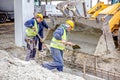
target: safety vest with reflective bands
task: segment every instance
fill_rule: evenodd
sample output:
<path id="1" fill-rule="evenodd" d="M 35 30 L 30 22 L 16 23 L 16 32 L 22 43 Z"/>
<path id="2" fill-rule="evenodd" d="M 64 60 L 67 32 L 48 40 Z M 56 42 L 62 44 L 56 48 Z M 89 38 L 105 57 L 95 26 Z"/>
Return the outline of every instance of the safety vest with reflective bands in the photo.
<path id="1" fill-rule="evenodd" d="M 26 31 L 26 36 L 31 37 L 33 37 L 37 35 L 38 33 L 38 25 L 35 19 L 34 20 L 34 26 L 31 28 L 27 28 Z"/>
<path id="2" fill-rule="evenodd" d="M 62 50 L 66 49 L 65 48 L 65 46 L 62 42 L 61 44 L 61 40 L 58 40 L 54 37 L 53 37 L 51 42 L 50 47 L 56 48 Z M 64 40 L 67 40 L 66 28 L 65 30 L 63 26 L 59 26 L 63 28 L 64 32 L 62 36 L 63 41 Z"/>

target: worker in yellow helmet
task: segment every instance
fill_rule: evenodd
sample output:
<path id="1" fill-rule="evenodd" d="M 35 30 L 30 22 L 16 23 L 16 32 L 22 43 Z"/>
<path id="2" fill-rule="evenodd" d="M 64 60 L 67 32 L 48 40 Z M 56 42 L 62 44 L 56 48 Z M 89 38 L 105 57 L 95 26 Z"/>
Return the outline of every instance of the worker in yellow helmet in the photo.
<path id="1" fill-rule="evenodd" d="M 43 15 L 39 13 L 38 12 L 35 16 L 36 19 L 38 16 L 43 20 Z"/>
<path id="2" fill-rule="evenodd" d="M 39 23 L 39 29 L 38 33 L 41 38 L 41 41 L 38 36 L 38 49 L 40 53 L 41 51 L 42 53 L 43 49 L 44 44 L 43 46 L 44 37 L 43 32 L 44 28 L 46 28 L 48 32 L 50 30 L 49 27 L 46 22 L 43 18 L 43 15 L 42 14 L 38 14 L 34 17 L 39 16 L 41 16 L 43 20 L 41 20 L 43 21 Z"/>
<path id="3" fill-rule="evenodd" d="M 43 17 L 42 14 L 36 14 L 36 17 L 29 20 L 24 23 L 26 24 L 24 24 L 26 28 L 26 35 L 25 40 L 27 44 L 27 55 L 25 60 L 28 61 L 31 59 L 34 59 L 36 52 L 37 36 L 36 38 L 37 34 L 38 36 L 39 27 L 38 29 L 39 23 L 41 23 L 43 21 Z"/>
<path id="4" fill-rule="evenodd" d="M 56 69 L 55 68 L 59 71 L 63 71 L 63 65 L 64 67 L 63 58 L 63 50 L 65 49 L 65 45 L 70 45 L 71 46 L 76 45 L 71 42 L 67 42 L 67 33 L 72 30 L 74 30 L 74 22 L 71 20 L 67 20 L 65 24 L 61 24 L 55 31 L 53 34 L 53 37 L 50 44 L 51 49 L 50 47 L 51 51 L 49 52 L 51 52 L 53 60 L 53 62 L 49 63 L 43 63 L 42 66 L 50 70 L 52 69 Z"/>

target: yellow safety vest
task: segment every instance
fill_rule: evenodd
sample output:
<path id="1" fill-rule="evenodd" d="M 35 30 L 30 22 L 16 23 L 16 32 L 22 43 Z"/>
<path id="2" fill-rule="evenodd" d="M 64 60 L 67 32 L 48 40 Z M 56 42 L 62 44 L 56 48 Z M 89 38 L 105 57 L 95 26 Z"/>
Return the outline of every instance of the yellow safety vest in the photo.
<path id="1" fill-rule="evenodd" d="M 38 25 L 35 19 L 34 20 L 34 24 L 33 28 L 27 28 L 26 31 L 26 36 L 31 37 L 33 37 L 37 35 L 38 33 Z"/>
<path id="2" fill-rule="evenodd" d="M 65 48 L 65 46 L 62 42 L 61 44 L 61 40 L 58 40 L 54 37 L 53 37 L 51 42 L 50 47 L 56 48 L 62 50 L 66 49 Z M 63 32 L 62 38 L 63 40 L 67 40 L 67 36 L 66 31 L 64 28 L 65 27 L 61 27 L 64 29 L 64 34 Z"/>

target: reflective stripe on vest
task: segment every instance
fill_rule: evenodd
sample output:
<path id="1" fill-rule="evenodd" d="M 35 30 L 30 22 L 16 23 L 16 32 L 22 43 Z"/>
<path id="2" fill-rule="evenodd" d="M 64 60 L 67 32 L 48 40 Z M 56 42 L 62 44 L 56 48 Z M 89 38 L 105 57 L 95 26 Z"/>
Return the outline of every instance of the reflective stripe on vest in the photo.
<path id="1" fill-rule="evenodd" d="M 62 42 L 61 44 L 61 40 L 58 40 L 53 37 L 51 42 L 50 47 L 56 48 L 62 50 L 66 49 L 65 48 L 65 46 Z M 66 30 L 63 28 L 65 27 L 62 27 L 64 31 L 63 36 L 62 34 L 62 39 L 64 40 L 68 40 L 67 39 L 66 35 L 67 37 Z"/>
<path id="2" fill-rule="evenodd" d="M 26 31 L 26 36 L 31 37 L 33 37 L 37 35 L 38 33 L 38 25 L 35 19 L 34 20 L 34 24 L 33 28 L 27 28 Z"/>

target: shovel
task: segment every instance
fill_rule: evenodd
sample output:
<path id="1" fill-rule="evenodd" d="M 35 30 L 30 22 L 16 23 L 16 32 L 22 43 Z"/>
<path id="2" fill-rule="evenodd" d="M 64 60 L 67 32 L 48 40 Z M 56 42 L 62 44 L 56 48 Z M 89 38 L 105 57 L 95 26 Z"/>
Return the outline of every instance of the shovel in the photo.
<path id="1" fill-rule="evenodd" d="M 39 33 L 37 36 L 38 36 L 40 40 L 47 49 L 49 49 L 47 45 L 46 46 L 45 41 L 42 41 L 44 40 L 40 37 Z M 43 63 L 44 59 L 46 54 L 41 53 L 41 63 Z M 38 53 L 38 58 L 40 58 L 39 54 Z"/>
<path id="2" fill-rule="evenodd" d="M 44 42 L 42 42 L 44 46 L 48 49 L 49 52 L 50 50 L 50 46 L 47 45 L 45 41 L 49 36 L 49 35 L 51 31 L 51 29 L 49 29 L 44 39 L 44 41 L 43 40 L 38 33 L 37 35 L 41 41 L 42 41 Z M 44 56 L 40 57 L 42 58 L 42 63 L 44 60 Z M 38 56 L 39 58 L 39 55 Z"/>

